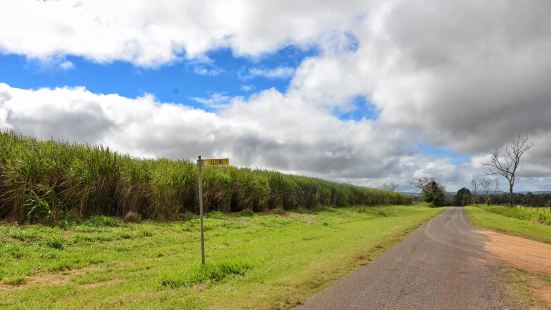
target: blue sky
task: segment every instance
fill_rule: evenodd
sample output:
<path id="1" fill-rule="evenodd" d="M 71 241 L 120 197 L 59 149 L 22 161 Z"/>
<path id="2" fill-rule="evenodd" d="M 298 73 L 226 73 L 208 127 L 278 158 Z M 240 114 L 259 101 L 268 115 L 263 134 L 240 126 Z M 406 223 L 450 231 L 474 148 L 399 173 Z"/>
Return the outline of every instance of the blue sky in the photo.
<path id="1" fill-rule="evenodd" d="M 376 106 L 372 103 L 364 96 L 355 96 L 352 101 L 352 109 L 348 110 L 340 110 L 336 109 L 333 114 L 343 120 L 350 120 L 359 121 L 363 119 L 374 120 L 379 117 L 379 111 Z"/>
<path id="2" fill-rule="evenodd" d="M 266 71 L 281 67 L 295 68 L 307 57 L 315 56 L 317 52 L 313 49 L 302 49 L 295 47 L 287 47 L 258 57 L 235 56 L 230 49 L 221 49 L 206 53 L 203 60 L 190 60 L 182 59 L 154 68 L 138 67 L 130 63 L 119 61 L 103 64 L 90 61 L 80 57 L 66 56 L 61 59 L 48 61 L 32 59 L 12 54 L 0 54 L 0 81 L 15 87 L 36 89 L 42 87 L 68 87 L 83 86 L 94 93 L 109 94 L 113 93 L 132 98 L 139 97 L 145 94 L 152 94 L 161 102 L 181 103 L 201 108 L 200 104 L 190 98 L 197 97 L 208 97 L 216 92 L 230 97 L 239 96 L 246 96 L 271 87 L 285 93 L 292 75 L 280 77 L 267 77 L 248 74 L 254 68 Z M 60 64 L 67 61 L 71 63 L 71 69 L 61 69 Z"/>
<path id="3" fill-rule="evenodd" d="M 419 144 L 417 147 L 418 151 L 426 155 L 436 158 L 447 159 L 452 163 L 457 165 L 467 163 L 471 160 L 471 156 L 463 153 L 457 152 L 447 148 L 435 146 L 424 144 Z"/>
<path id="4" fill-rule="evenodd" d="M 201 60 L 188 60 L 184 58 L 153 68 L 139 67 L 127 62 L 118 61 L 109 63 L 97 63 L 79 57 L 71 56 L 50 60 L 39 60 L 11 54 L 0 54 L 0 81 L 15 87 L 28 89 L 83 86 L 94 93 L 103 94 L 117 94 L 134 99 L 149 93 L 162 102 L 180 103 L 209 111 L 214 110 L 194 98 L 210 98 L 214 93 L 229 98 L 242 96 L 247 97 L 273 87 L 281 92 L 286 92 L 293 75 L 292 73 L 280 76 L 266 76 L 261 73 L 280 68 L 295 69 L 308 57 L 314 57 L 320 53 L 316 48 L 300 48 L 290 45 L 274 52 L 255 57 L 237 56 L 228 48 L 207 52 Z M 379 110 L 365 96 L 355 96 L 351 104 L 352 108 L 334 110 L 332 114 L 343 120 L 378 119 Z M 352 50 L 357 48 L 357 41 L 353 40 Z M 64 62 L 70 68 L 63 68 Z M 257 74 L 251 74 L 251 70 Z"/>

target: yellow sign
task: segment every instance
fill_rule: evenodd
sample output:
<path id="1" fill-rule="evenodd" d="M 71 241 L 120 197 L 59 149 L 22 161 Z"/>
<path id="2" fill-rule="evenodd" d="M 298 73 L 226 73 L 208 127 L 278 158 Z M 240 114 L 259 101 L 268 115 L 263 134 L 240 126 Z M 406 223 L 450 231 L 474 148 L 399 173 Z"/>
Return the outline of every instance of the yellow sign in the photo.
<path id="1" fill-rule="evenodd" d="M 229 165 L 229 158 L 225 158 L 221 159 L 206 159 L 203 161 L 205 165 L 212 166 L 224 166 Z"/>

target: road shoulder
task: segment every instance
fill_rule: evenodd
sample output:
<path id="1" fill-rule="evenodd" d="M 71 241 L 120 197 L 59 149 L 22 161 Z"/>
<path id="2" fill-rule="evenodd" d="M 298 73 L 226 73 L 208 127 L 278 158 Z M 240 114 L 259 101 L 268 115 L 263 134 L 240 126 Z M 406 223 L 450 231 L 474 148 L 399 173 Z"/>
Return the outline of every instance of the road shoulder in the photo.
<path id="1" fill-rule="evenodd" d="M 494 255 L 505 265 L 509 267 L 505 273 L 510 294 L 526 306 L 532 308 L 547 308 L 551 309 L 551 245 L 549 244 L 523 238 L 486 230 L 482 230 L 478 232 L 487 238 L 485 246 L 485 250 Z"/>
<path id="2" fill-rule="evenodd" d="M 504 281 L 511 299 L 522 304 L 522 308 L 539 309 L 551 309 L 551 230 L 550 226 L 497 214 L 476 206 L 470 206 L 466 208 L 469 219 L 479 230 L 485 241 L 485 250 L 496 257 L 504 267 Z"/>

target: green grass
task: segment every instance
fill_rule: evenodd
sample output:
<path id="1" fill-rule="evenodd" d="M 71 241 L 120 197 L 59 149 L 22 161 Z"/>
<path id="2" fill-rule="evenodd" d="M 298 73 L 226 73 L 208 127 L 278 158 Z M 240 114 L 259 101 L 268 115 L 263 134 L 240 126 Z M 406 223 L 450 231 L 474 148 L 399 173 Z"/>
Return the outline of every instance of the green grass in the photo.
<path id="1" fill-rule="evenodd" d="M 551 209 L 547 208 L 522 208 L 502 206 L 493 206 L 478 205 L 478 207 L 483 209 L 489 212 L 494 213 L 508 217 L 514 218 L 539 224 L 551 225 Z"/>
<path id="2" fill-rule="evenodd" d="M 198 213 L 197 168 L 193 162 L 184 160 L 144 160 L 122 155 L 102 146 L 74 145 L 52 141 L 40 141 L 10 133 L 0 133 L 0 218 L 21 223 L 53 223 L 60 220 L 85 218 L 95 215 L 105 215 L 123 217 L 130 212 L 138 214 L 143 218 L 154 219 L 179 219 L 187 212 Z M 294 210 L 302 208 L 314 209 L 323 206 L 344 207 L 354 205 L 411 204 L 412 200 L 409 196 L 387 191 L 331 182 L 319 179 L 261 170 L 242 169 L 230 167 L 205 167 L 203 179 L 204 193 L 204 205 L 207 211 L 235 212 L 244 210 L 261 211 L 276 209 Z"/>
<path id="3" fill-rule="evenodd" d="M 198 284 L 207 284 L 211 285 L 220 282 L 228 277 L 239 275 L 243 276 L 246 272 L 252 268 L 251 264 L 240 262 L 233 261 L 229 262 L 210 264 L 203 266 L 197 266 L 186 273 L 179 275 L 178 274 L 169 276 L 161 280 L 161 286 L 172 288 L 185 287 L 192 287 Z"/>
<path id="4" fill-rule="evenodd" d="M 206 267 L 200 267 L 198 220 L 195 216 L 186 221 L 125 223 L 110 218 L 96 217 L 81 223 L 62 227 L 0 225 L 0 308 L 133 308 L 147 305 L 151 308 L 216 309 L 249 309 L 288 308 L 299 303 L 357 267 L 370 261 L 373 257 L 399 240 L 405 234 L 443 210 L 419 206 L 386 206 L 380 207 L 328 208 L 315 211 L 263 214 L 228 215 L 218 212 L 210 213 L 206 219 Z"/>
<path id="5" fill-rule="evenodd" d="M 470 219 L 473 224 L 478 227 L 518 236 L 534 240 L 551 244 L 551 225 L 545 224 L 549 216 L 537 211 L 519 209 L 501 206 L 470 206 L 466 208 Z"/>

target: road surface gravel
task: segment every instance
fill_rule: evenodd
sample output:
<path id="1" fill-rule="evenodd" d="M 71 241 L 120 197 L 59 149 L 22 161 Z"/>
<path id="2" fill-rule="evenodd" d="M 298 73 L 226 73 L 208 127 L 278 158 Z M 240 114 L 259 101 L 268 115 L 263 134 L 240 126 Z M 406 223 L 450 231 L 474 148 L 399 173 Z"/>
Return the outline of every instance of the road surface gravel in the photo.
<path id="1" fill-rule="evenodd" d="M 517 307 L 509 303 L 500 280 L 500 265 L 497 259 L 483 248 L 487 237 L 477 232 L 469 223 L 463 208 L 450 208 L 407 236 L 403 241 L 387 252 L 379 256 L 375 260 L 353 272 L 343 279 L 319 293 L 297 308 L 302 310 L 313 309 L 516 309 Z"/>

